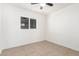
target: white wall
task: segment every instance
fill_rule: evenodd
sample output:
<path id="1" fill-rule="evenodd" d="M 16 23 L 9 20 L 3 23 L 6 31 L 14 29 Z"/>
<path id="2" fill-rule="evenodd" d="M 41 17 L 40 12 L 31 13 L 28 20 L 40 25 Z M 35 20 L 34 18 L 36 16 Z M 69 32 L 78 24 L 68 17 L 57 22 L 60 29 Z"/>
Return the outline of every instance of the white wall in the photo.
<path id="1" fill-rule="evenodd" d="M 1 41 L 2 41 L 2 33 L 1 33 L 1 12 L 2 11 L 1 8 L 2 8 L 0 3 L 0 47 L 2 47 L 1 45 L 2 45 Z M 1 48 L 0 49 L 1 49 Z"/>
<path id="2" fill-rule="evenodd" d="M 54 13 L 51 13 L 48 17 L 48 36 L 49 36 L 47 40 L 48 40 L 55 43 L 62 45 L 66 47 L 73 48 L 71 49 L 78 50 L 79 52 L 79 4 L 74 4 L 72 5 L 67 7 Z"/>
<path id="3" fill-rule="evenodd" d="M 2 33 L 4 33 L 3 26 L 3 6 L 0 2 L 0 50 L 1 50 L 6 47 L 7 43 L 6 39 L 5 41 L 4 38 L 5 34 Z"/>
<path id="4" fill-rule="evenodd" d="M 9 4 L 4 4 L 4 9 L 3 22 L 4 22 L 3 25 L 4 32 L 5 36 L 4 39 L 8 41 L 7 42 L 6 48 L 16 47 L 17 46 L 26 44 L 38 41 L 44 40 L 44 25 L 45 21 L 44 23 L 45 18 L 44 20 L 45 16 L 34 12 L 30 11 L 27 9 L 25 9 L 25 10 L 18 7 L 18 8 Z M 37 29 L 20 29 L 20 18 L 21 16 L 25 17 L 34 18 L 36 19 L 37 23 Z"/>

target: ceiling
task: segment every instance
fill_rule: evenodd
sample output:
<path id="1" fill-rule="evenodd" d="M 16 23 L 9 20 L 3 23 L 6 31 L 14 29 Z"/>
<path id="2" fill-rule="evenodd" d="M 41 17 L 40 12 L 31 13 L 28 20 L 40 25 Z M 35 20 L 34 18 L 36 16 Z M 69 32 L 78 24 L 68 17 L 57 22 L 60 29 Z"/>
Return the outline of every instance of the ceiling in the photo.
<path id="1" fill-rule="evenodd" d="M 72 4 L 73 3 L 52 3 L 55 4 L 51 7 L 47 5 L 44 6 L 43 10 L 40 9 L 40 4 L 31 5 L 30 3 L 14 3 L 10 4 L 21 8 L 27 9 L 40 13 L 45 14 L 49 14 L 49 13 L 57 11 L 68 6 Z"/>

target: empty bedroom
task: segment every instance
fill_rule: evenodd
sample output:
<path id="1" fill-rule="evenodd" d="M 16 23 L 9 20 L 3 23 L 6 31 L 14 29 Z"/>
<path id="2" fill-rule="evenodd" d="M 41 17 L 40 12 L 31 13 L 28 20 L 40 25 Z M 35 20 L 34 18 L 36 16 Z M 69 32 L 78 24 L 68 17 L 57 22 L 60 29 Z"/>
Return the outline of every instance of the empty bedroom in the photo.
<path id="1" fill-rule="evenodd" d="M 79 56 L 79 3 L 0 3 L 0 56 Z"/>

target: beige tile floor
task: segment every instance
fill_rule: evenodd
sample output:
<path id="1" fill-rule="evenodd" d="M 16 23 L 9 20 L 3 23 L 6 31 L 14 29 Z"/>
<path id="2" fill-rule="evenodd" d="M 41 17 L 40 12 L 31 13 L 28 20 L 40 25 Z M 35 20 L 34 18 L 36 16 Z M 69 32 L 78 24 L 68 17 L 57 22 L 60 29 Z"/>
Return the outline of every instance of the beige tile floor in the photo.
<path id="1" fill-rule="evenodd" d="M 4 50 L 2 54 L 0 55 L 3 56 L 79 56 L 79 52 L 77 51 L 75 51 L 71 49 L 58 45 L 47 41 L 40 41 L 42 42 L 38 42 L 30 44 L 29 44 L 22 46 L 8 49 Z"/>

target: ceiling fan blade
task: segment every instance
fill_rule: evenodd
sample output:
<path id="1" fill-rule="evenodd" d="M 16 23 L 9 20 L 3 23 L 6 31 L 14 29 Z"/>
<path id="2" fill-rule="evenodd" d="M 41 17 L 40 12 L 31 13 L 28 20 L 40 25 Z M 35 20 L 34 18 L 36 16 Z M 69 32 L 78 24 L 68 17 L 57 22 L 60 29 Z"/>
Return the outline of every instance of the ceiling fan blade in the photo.
<path id="1" fill-rule="evenodd" d="M 46 3 L 46 5 L 51 6 L 53 6 L 53 3 Z"/>
<path id="2" fill-rule="evenodd" d="M 31 5 L 40 4 L 38 3 L 31 3 Z"/>

